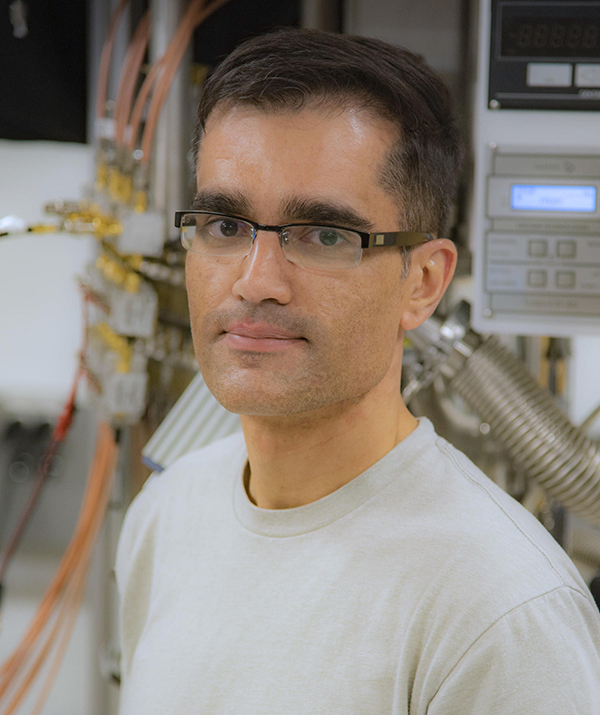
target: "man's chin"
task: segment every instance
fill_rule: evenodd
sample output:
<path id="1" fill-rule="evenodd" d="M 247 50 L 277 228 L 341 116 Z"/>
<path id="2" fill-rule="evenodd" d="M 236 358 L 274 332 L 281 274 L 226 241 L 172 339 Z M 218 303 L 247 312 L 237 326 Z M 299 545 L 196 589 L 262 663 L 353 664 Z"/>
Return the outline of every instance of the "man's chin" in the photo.
<path id="1" fill-rule="evenodd" d="M 287 391 L 279 392 L 265 388 L 259 388 L 251 390 L 236 388 L 232 385 L 212 384 L 207 380 L 207 386 L 217 401 L 228 411 L 243 416 L 250 416 L 279 417 L 313 411 L 322 407 L 324 403 L 322 394 L 315 390 L 303 390 L 292 395 Z"/>
<path id="2" fill-rule="evenodd" d="M 243 416 L 281 417 L 306 411 L 311 411 L 319 406 L 303 405 L 299 405 L 298 401 L 290 401 L 282 398 L 260 399 L 239 395 L 233 396 L 229 394 L 225 396 L 213 393 L 218 402 L 228 411 Z"/>

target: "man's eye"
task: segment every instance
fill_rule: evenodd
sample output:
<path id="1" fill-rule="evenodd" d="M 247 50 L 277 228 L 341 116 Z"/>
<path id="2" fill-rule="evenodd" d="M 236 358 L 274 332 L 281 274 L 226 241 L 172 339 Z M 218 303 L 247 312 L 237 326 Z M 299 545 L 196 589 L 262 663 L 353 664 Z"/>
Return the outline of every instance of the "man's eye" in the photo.
<path id="1" fill-rule="evenodd" d="M 324 246 L 333 246 L 344 240 L 340 233 L 334 230 L 326 229 L 320 229 L 317 233 L 317 238 L 319 243 Z"/>
<path id="2" fill-rule="evenodd" d="M 242 231 L 242 227 L 237 221 L 229 219 L 218 219 L 209 223 L 206 227 L 212 236 L 219 237 L 234 237 L 239 235 Z"/>
<path id="3" fill-rule="evenodd" d="M 299 237 L 305 244 L 311 244 L 316 247 L 328 247 L 341 246 L 347 242 L 344 236 L 341 232 L 334 229 L 324 227 L 320 228 L 306 227 L 306 228 Z"/>

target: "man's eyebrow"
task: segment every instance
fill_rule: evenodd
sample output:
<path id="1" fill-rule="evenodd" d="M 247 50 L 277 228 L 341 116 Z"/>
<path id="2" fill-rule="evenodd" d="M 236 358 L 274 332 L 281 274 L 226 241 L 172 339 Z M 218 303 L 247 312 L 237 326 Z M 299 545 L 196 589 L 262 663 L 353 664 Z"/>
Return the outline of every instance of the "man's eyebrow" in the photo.
<path id="1" fill-rule="evenodd" d="M 222 214 L 242 216 L 249 216 L 249 203 L 245 197 L 240 193 L 236 192 L 228 192 L 205 190 L 200 190 L 195 196 L 191 208 L 195 210 L 204 210 Z"/>
<path id="2" fill-rule="evenodd" d="M 369 232 L 373 230 L 374 224 L 347 205 L 325 200 L 297 196 L 290 198 L 283 202 L 280 213 L 282 221 L 332 224 L 357 230 Z M 227 192 L 206 189 L 198 191 L 192 203 L 192 209 L 209 211 L 221 214 L 235 215 L 245 217 L 252 218 L 250 204 L 244 195 L 238 192 Z"/>
<path id="3" fill-rule="evenodd" d="M 281 208 L 281 216 L 287 221 L 305 221 L 311 223 L 324 223 L 369 232 L 373 230 L 374 224 L 349 206 L 325 200 L 312 199 L 301 197 L 292 197 L 284 202 Z"/>

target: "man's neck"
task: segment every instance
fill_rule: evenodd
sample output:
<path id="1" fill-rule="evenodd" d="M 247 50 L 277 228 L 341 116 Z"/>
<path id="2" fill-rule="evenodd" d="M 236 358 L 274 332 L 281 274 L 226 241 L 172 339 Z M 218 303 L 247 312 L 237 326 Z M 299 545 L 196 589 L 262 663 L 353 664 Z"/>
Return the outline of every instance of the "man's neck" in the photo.
<path id="1" fill-rule="evenodd" d="M 301 506 L 315 501 L 335 491 L 365 471 L 382 458 L 415 429 L 417 422 L 401 401 L 398 389 L 383 384 L 362 398 L 325 408 L 317 413 L 280 417 L 241 416 L 249 457 L 249 464 L 245 478 L 246 490 L 250 499 L 259 507 L 269 509 L 283 509 Z"/>

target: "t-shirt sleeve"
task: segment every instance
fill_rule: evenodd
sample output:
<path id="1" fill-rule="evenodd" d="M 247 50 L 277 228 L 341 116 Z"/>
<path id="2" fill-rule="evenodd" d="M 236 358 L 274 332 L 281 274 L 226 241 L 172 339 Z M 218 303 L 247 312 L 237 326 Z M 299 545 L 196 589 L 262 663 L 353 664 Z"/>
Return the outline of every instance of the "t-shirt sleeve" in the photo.
<path id="1" fill-rule="evenodd" d="M 568 586 L 562 586 L 524 603 L 504 615 L 486 630 L 458 661 L 429 704 L 426 715 L 526 715 L 589 715 L 600 713 L 600 618 L 595 604 L 582 593 Z"/>

